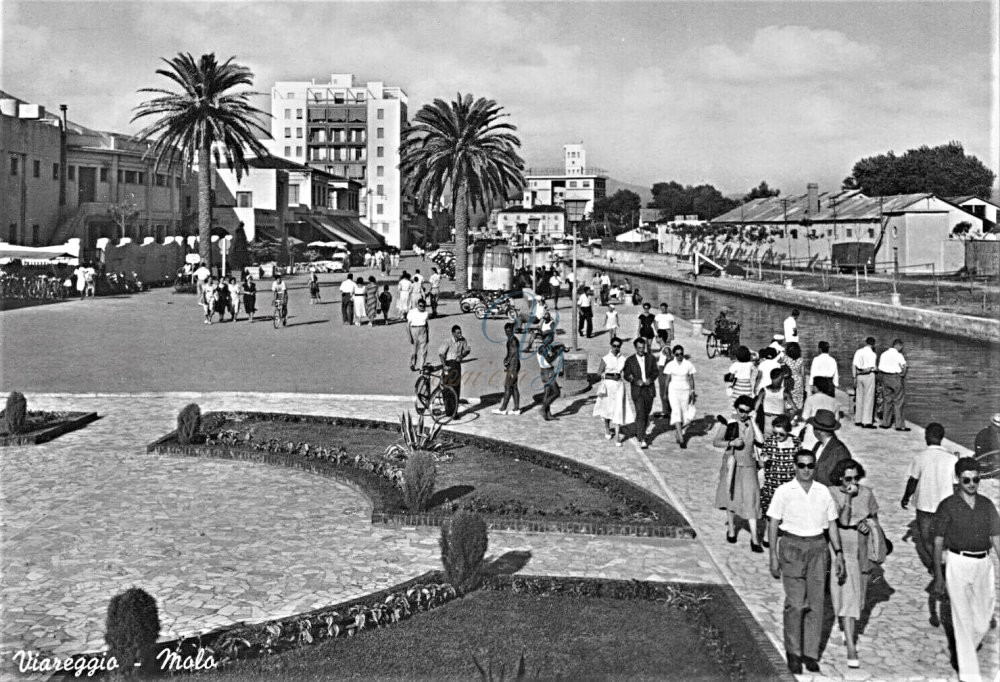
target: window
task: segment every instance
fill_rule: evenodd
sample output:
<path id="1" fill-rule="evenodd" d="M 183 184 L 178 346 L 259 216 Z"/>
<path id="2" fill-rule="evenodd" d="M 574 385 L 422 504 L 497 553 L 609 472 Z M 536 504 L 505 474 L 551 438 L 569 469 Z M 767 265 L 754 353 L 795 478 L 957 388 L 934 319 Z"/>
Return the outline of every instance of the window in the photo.
<path id="1" fill-rule="evenodd" d="M 376 172 L 377 177 L 383 177 L 384 175 L 384 166 L 379 165 L 378 167 L 377 165 L 377 174 Z"/>
<path id="2" fill-rule="evenodd" d="M 41 160 L 33 160 L 33 177 L 40 178 Z"/>
<path id="3" fill-rule="evenodd" d="M 292 136 L 291 129 L 290 127 L 285 127 L 284 130 L 284 137 L 289 138 Z"/>
<path id="4" fill-rule="evenodd" d="M 118 169 L 117 174 L 117 182 L 122 184 L 123 180 L 123 171 Z"/>
<path id="5" fill-rule="evenodd" d="M 832 237 L 833 235 L 833 230 L 832 228 L 828 228 L 827 231 L 827 235 L 828 237 Z"/>
<path id="6" fill-rule="evenodd" d="M 32 244 L 37 245 L 40 240 L 40 225 L 36 224 L 32 224 Z"/>
<path id="7" fill-rule="evenodd" d="M 124 184 L 136 184 L 136 179 L 137 173 L 134 171 L 125 170 L 124 175 Z"/>
<path id="8" fill-rule="evenodd" d="M 99 169 L 99 178 L 100 182 L 108 182 L 108 168 L 103 167 Z"/>
<path id="9" fill-rule="evenodd" d="M 241 191 L 236 193 L 237 207 L 242 208 L 252 208 L 252 192 L 245 191 Z"/>
<path id="10" fill-rule="evenodd" d="M 384 185 L 378 183 L 376 193 L 379 196 L 384 196 L 385 194 L 384 189 Z"/>
<path id="11" fill-rule="evenodd" d="M 54 180 L 58 180 L 59 178 L 59 164 L 57 163 L 53 163 L 53 167 L 52 178 Z"/>
<path id="12" fill-rule="evenodd" d="M 850 238 L 851 237 L 853 236 L 853 229 L 851 228 L 846 228 L 846 237 Z"/>
<path id="13" fill-rule="evenodd" d="M 284 112 L 284 118 L 288 119 L 291 118 L 291 109 L 285 109 Z"/>
<path id="14" fill-rule="evenodd" d="M 146 183 L 145 182 L 146 174 L 143 172 L 138 172 L 137 175 L 137 184 L 141 185 Z"/>
<path id="15" fill-rule="evenodd" d="M 590 186 L 590 181 L 588 180 L 584 180 L 581 182 L 581 186 L 584 188 L 589 188 Z"/>
<path id="16" fill-rule="evenodd" d="M 378 147 L 377 148 L 377 157 L 382 158 L 384 155 L 384 147 L 380 146 Z"/>
<path id="17" fill-rule="evenodd" d="M 9 226 L 8 237 L 8 243 L 16 243 L 17 239 L 17 224 L 12 222 Z"/>
<path id="18" fill-rule="evenodd" d="M 382 215 L 384 211 L 384 207 L 381 203 L 376 205 L 376 212 L 378 215 Z"/>
<path id="19" fill-rule="evenodd" d="M 875 229 L 873 228 L 869 228 L 868 233 L 869 238 L 874 238 L 875 236 Z"/>
<path id="20" fill-rule="evenodd" d="M 286 98 L 289 99 L 294 99 L 295 97 L 295 93 L 293 92 L 288 92 Z"/>
<path id="21" fill-rule="evenodd" d="M 295 184 L 290 184 L 288 188 L 289 199 L 288 206 L 299 206 L 299 185 Z"/>
<path id="22" fill-rule="evenodd" d="M 155 182 L 156 186 L 163 186 L 167 185 L 167 177 L 162 174 L 156 174 L 155 178 Z"/>
<path id="23" fill-rule="evenodd" d="M 569 181 L 568 185 L 569 185 L 570 188 L 576 188 L 577 186 L 577 182 L 575 181 Z"/>
<path id="24" fill-rule="evenodd" d="M 377 110 L 377 119 L 379 120 L 383 120 L 384 118 L 384 109 L 380 108 L 378 109 Z"/>
<path id="25" fill-rule="evenodd" d="M 291 156 L 291 147 L 289 146 L 285 146 L 284 149 L 284 156 L 286 157 Z"/>
<path id="26" fill-rule="evenodd" d="M 302 156 L 302 147 L 300 146 L 296 146 L 295 149 L 295 156 L 298 157 Z"/>
<path id="27" fill-rule="evenodd" d="M 379 139 L 383 139 L 384 137 L 384 128 L 382 127 L 378 127 L 377 130 L 377 138 Z"/>
<path id="28" fill-rule="evenodd" d="M 296 119 L 302 120 L 303 116 L 303 110 L 301 109 L 296 109 Z"/>
<path id="29" fill-rule="evenodd" d="M 299 139 L 303 138 L 303 128 L 299 127 L 297 128 L 296 129 L 296 138 L 300 138 Z"/>
<path id="30" fill-rule="evenodd" d="M 76 170 L 75 166 L 70 165 L 67 169 L 68 179 L 71 181 L 75 181 Z"/>
<path id="31" fill-rule="evenodd" d="M 17 176 L 19 171 L 18 168 L 18 161 L 19 163 L 18 157 L 12 155 L 10 158 L 10 176 Z"/>

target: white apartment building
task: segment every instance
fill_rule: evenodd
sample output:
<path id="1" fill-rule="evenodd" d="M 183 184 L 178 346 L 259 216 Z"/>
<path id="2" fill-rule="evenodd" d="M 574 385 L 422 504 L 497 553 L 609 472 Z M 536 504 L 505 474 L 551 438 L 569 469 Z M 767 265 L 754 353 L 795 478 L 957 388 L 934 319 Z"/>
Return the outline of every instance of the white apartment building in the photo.
<path id="1" fill-rule="evenodd" d="M 359 206 L 361 220 L 390 244 L 401 248 L 409 245 L 403 220 L 402 183 L 398 166 L 402 128 L 407 120 L 407 95 L 401 88 L 387 86 L 378 80 L 356 85 L 353 74 L 331 74 L 329 82 L 277 81 L 272 89 L 271 124 L 272 140 L 266 142 L 272 154 L 341 177 L 360 182 L 363 187 Z"/>
<path id="2" fill-rule="evenodd" d="M 564 168 L 530 168 L 525 171 L 525 186 L 522 205 L 526 208 L 541 205 L 550 205 L 562 207 L 566 212 L 566 221 L 570 223 L 580 222 L 593 212 L 594 200 L 606 196 L 606 187 L 607 175 L 604 170 L 587 165 L 585 149 L 582 144 L 569 144 L 563 146 L 564 154 Z"/>

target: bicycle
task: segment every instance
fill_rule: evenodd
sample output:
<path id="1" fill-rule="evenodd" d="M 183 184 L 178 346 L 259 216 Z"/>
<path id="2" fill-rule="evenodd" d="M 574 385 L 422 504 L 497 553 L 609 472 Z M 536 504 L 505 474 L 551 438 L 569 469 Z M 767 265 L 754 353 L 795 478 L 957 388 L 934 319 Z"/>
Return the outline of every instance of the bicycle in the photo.
<path id="1" fill-rule="evenodd" d="M 446 424 L 457 416 L 458 404 L 458 396 L 453 388 L 443 384 L 444 372 L 443 365 L 436 365 L 426 364 L 420 369 L 420 374 L 415 384 L 415 409 L 420 416 L 429 413 L 436 424 Z M 435 376 L 438 380 L 437 386 L 432 388 L 432 380 Z M 449 405 L 454 406 L 449 411 Z"/>
<path id="2" fill-rule="evenodd" d="M 736 349 L 740 344 L 740 339 L 741 325 L 738 324 L 729 329 L 718 329 L 713 332 L 702 332 L 706 334 L 706 353 L 709 358 L 713 358 L 720 353 L 729 356 L 733 355 Z"/>
<path id="3" fill-rule="evenodd" d="M 283 295 L 276 295 L 273 300 L 274 313 L 272 317 L 273 325 L 275 329 L 287 325 L 287 292 Z"/>
<path id="4" fill-rule="evenodd" d="M 996 478 L 1000 477 L 1000 449 L 984 452 L 974 457 L 979 463 L 982 478 Z"/>

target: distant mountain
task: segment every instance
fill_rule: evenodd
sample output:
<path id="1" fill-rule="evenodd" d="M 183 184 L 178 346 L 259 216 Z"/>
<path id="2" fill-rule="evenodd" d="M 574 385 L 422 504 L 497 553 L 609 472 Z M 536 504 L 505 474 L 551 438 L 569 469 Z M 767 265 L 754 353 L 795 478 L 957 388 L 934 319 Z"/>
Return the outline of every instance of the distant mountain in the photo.
<path id="1" fill-rule="evenodd" d="M 616 192 L 623 189 L 631 191 L 635 193 L 639 196 L 644 208 L 652 199 L 652 194 L 651 187 L 627 183 L 608 177 L 606 185 L 606 191 L 608 196 L 612 195 Z"/>

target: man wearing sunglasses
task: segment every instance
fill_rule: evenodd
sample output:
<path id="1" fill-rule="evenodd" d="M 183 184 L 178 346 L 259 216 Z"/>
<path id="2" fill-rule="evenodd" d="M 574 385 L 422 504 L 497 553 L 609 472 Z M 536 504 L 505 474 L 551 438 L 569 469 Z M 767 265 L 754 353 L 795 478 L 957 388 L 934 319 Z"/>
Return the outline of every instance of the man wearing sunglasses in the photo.
<path id="1" fill-rule="evenodd" d="M 941 502 L 937 509 L 934 526 L 934 592 L 943 598 L 946 588 L 950 601 L 959 678 L 963 682 L 979 682 L 980 676 L 977 649 L 988 630 L 996 603 L 994 567 L 989 555 L 990 548 L 1000 554 L 1000 516 L 992 502 L 978 492 L 980 477 L 979 463 L 972 457 L 959 458 L 954 468 L 958 481 L 957 492 Z"/>
<path id="2" fill-rule="evenodd" d="M 839 531 L 835 522 L 838 517 L 837 507 L 827 487 L 813 480 L 816 464 L 815 454 L 801 449 L 795 456 L 795 478 L 779 486 L 775 491 L 767 511 L 770 554 L 770 571 L 774 577 L 782 579 L 785 596 L 783 615 L 784 637 L 788 668 L 794 674 L 802 674 L 803 666 L 810 672 L 819 672 L 818 660 L 824 615 L 824 601 L 828 563 L 827 537 L 835 555 L 835 575 L 839 583 L 847 576 Z"/>

